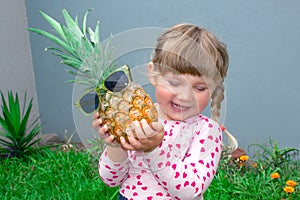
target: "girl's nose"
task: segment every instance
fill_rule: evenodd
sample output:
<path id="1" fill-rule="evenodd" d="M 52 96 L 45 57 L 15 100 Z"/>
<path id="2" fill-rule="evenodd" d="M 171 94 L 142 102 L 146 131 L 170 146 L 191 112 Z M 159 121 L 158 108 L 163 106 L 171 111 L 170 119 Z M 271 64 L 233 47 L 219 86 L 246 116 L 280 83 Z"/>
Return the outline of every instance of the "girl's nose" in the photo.
<path id="1" fill-rule="evenodd" d="M 194 97 L 193 90 L 192 91 L 190 87 L 185 87 L 183 88 L 178 91 L 177 92 L 177 98 L 184 101 L 192 101 L 193 97 Z"/>

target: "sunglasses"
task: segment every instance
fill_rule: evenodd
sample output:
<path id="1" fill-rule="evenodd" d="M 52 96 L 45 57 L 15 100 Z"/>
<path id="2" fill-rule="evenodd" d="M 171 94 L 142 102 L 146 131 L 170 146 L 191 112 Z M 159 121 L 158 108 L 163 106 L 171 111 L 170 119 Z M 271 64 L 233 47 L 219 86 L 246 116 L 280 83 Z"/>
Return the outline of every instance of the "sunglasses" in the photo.
<path id="1" fill-rule="evenodd" d="M 75 103 L 75 107 L 79 108 L 82 113 L 86 115 L 88 115 L 92 114 L 99 109 L 100 104 L 99 99 L 100 94 L 104 94 L 108 92 L 120 92 L 124 90 L 129 85 L 132 80 L 132 77 L 128 65 L 124 65 L 114 71 L 104 80 L 100 86 L 95 89 L 88 90 L 81 95 L 81 96 Z"/>

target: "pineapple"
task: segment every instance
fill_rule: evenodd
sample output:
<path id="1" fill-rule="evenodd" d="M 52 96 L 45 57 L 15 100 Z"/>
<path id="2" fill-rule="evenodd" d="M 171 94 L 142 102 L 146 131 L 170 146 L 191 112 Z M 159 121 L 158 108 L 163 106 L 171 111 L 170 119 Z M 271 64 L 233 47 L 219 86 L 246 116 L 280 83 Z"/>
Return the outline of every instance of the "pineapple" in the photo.
<path id="1" fill-rule="evenodd" d="M 66 71 L 79 78 L 68 82 L 87 85 L 87 90 L 92 90 L 96 92 L 99 103 L 98 111 L 103 121 L 103 125 L 107 125 L 109 129 L 108 132 L 114 136 L 116 141 L 120 142 L 120 136 L 124 136 L 128 140 L 125 130 L 131 127 L 132 121 L 137 120 L 146 119 L 150 125 L 152 121 L 157 121 L 157 111 L 150 96 L 143 90 L 143 88 L 133 81 L 129 81 L 127 87 L 121 91 L 113 92 L 103 87 L 105 80 L 113 73 L 119 69 L 115 61 L 111 61 L 112 49 L 109 41 L 105 45 L 100 43 L 99 30 L 99 21 L 94 30 L 86 27 L 87 16 L 90 10 L 84 15 L 82 29 L 80 29 L 77 18 L 73 19 L 67 11 L 63 8 L 62 13 L 67 26 L 64 26 L 43 12 L 39 11 L 43 17 L 52 27 L 58 36 L 52 34 L 43 30 L 35 28 L 28 28 L 28 30 L 41 35 L 49 39 L 58 45 L 58 48 L 48 48 L 55 55 L 62 59 L 62 63 L 67 65 L 73 69 Z"/>

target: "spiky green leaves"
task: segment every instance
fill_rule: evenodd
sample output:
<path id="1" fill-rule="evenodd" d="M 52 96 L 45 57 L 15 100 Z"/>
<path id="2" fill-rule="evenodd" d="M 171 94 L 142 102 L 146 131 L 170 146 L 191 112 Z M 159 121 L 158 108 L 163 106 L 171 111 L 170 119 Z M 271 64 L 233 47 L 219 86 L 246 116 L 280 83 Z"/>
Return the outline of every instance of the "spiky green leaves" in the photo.
<path id="1" fill-rule="evenodd" d="M 80 28 L 77 18 L 73 19 L 65 8 L 62 12 L 66 25 L 63 25 L 48 15 L 41 11 L 40 12 L 42 16 L 50 25 L 54 30 L 56 34 L 55 35 L 43 30 L 35 28 L 28 28 L 28 30 L 41 35 L 51 40 L 59 46 L 54 48 L 52 47 L 47 49 L 52 51 L 52 53 L 62 59 L 62 63 L 67 65 L 80 73 L 78 74 L 71 70 L 66 70 L 73 75 L 78 75 L 76 80 L 72 80 L 69 82 L 76 82 L 80 84 L 84 84 L 89 86 L 95 88 L 104 80 L 114 66 L 115 66 L 111 59 L 112 49 L 108 41 L 105 46 L 100 43 L 100 24 L 98 21 L 94 31 L 86 26 L 88 14 L 91 9 L 87 10 L 84 16 L 83 21 L 82 28 Z"/>
<path id="2" fill-rule="evenodd" d="M 29 122 L 29 117 L 31 112 L 32 106 L 32 98 L 27 106 L 26 95 L 25 93 L 22 110 L 20 104 L 18 94 L 14 96 L 12 92 L 8 92 L 7 98 L 8 100 L 6 101 L 2 92 L 1 91 L 2 105 L 2 114 L 0 117 L 0 136 L 1 134 L 0 143 L 1 144 L 0 151 L 0 155 L 4 155 L 11 156 L 11 155 L 18 156 L 22 156 L 26 154 L 31 150 L 32 150 L 32 146 L 40 140 L 36 137 L 39 133 L 41 127 L 38 123 L 38 118 L 34 120 L 30 125 Z"/>

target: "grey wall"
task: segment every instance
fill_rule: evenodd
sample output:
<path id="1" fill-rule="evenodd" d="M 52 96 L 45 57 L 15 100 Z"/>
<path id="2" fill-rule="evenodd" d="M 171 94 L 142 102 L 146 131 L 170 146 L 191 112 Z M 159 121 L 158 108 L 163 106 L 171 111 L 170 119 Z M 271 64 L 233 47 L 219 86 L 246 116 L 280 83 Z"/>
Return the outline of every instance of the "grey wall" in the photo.
<path id="1" fill-rule="evenodd" d="M 0 3 L 0 45 L 1 43 L 0 52 L 0 90 L 6 95 L 8 90 L 19 93 L 21 104 L 23 99 L 23 95 L 27 92 L 27 100 L 34 97 L 31 118 L 34 119 L 39 116 L 36 92 L 35 87 L 35 81 L 32 63 L 29 40 L 29 35 L 26 30 L 27 26 L 27 21 L 25 5 L 25 0 L 16 1 L 6 0 L 1 0 Z M 0 104 L 2 104 L 0 98 Z"/>
<path id="2" fill-rule="evenodd" d="M 89 17 L 89 25 L 93 27 L 99 18 L 102 24 L 101 29 L 102 39 L 106 39 L 111 34 L 117 34 L 134 28 L 149 27 L 167 27 L 180 22 L 190 22 L 207 28 L 227 44 L 230 60 L 230 66 L 228 76 L 226 80 L 226 108 L 225 125 L 238 139 L 243 148 L 252 143 L 267 143 L 270 137 L 279 141 L 280 146 L 299 147 L 300 135 L 298 131 L 300 100 L 298 76 L 300 72 L 300 61 L 297 55 L 300 51 L 300 23 L 297 22 L 300 14 L 300 0 L 288 0 L 243 1 L 233 0 L 229 1 L 193 0 L 179 1 L 181 0 L 167 1 L 154 0 L 150 1 L 129 0 L 117 1 L 90 0 L 86 1 L 62 0 L 45 1 L 35 0 L 26 0 L 28 18 L 30 27 L 38 27 L 49 30 L 49 27 L 38 14 L 39 9 L 62 21 L 61 9 L 66 8 L 74 17 L 75 13 L 81 18 L 88 8 L 94 8 Z M 55 132 L 63 135 L 64 128 L 71 132 L 75 129 L 72 113 L 72 86 L 64 82 L 72 78 L 63 71 L 68 67 L 59 64 L 59 59 L 43 51 L 44 48 L 53 44 L 37 35 L 31 33 L 30 38 L 37 89 L 42 120 L 47 122 L 44 128 L 44 132 Z M 145 56 L 136 60 L 142 59 L 146 62 Z"/>

